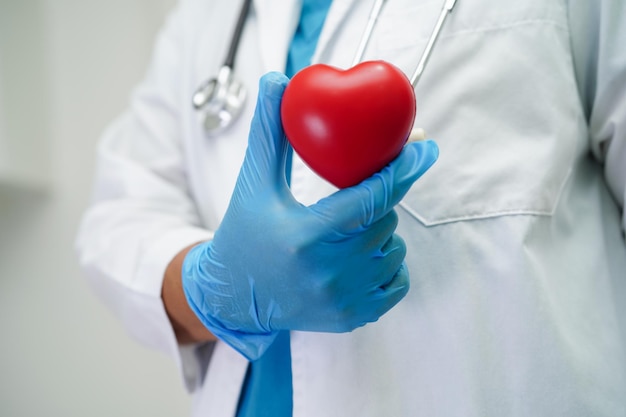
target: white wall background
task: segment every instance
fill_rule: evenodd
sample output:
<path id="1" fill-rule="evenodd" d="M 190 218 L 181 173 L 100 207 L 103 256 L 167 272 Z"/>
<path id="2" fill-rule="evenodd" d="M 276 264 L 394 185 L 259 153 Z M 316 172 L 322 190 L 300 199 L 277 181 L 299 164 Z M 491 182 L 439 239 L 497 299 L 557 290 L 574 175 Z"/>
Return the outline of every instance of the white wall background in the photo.
<path id="1" fill-rule="evenodd" d="M 23 183 L 6 175 L 0 179 L 0 416 L 108 416 L 189 416 L 189 401 L 172 361 L 162 355 L 143 348 L 128 338 L 119 325 L 89 290 L 78 269 L 73 243 L 79 219 L 88 199 L 96 141 L 106 124 L 123 110 L 132 87 L 144 74 L 155 34 L 175 0 L 0 0 L 0 78 L 4 133 L 0 132 L 0 161 L 9 159 L 15 171 L 22 169 L 38 175 L 38 180 Z"/>

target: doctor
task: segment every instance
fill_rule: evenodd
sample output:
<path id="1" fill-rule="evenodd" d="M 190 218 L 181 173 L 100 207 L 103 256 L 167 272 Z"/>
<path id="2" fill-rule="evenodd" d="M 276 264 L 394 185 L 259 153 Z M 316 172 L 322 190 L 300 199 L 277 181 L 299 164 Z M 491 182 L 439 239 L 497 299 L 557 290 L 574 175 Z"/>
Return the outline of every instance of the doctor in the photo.
<path id="1" fill-rule="evenodd" d="M 137 339 L 172 356 L 194 398 L 194 416 L 569 416 L 626 416 L 626 256 L 624 203 L 626 191 L 626 8 L 620 0 L 523 0 L 513 5 L 493 0 L 462 1 L 455 7 L 417 91 L 417 123 L 437 138 L 439 152 L 431 141 L 409 145 L 386 169 L 354 187 L 337 193 L 286 150 L 278 110 L 287 79 L 274 71 L 293 73 L 311 61 L 348 68 L 368 17 L 371 1 L 255 1 L 244 28 L 235 71 L 251 93 L 239 121 L 217 137 L 208 138 L 189 100 L 198 86 L 221 66 L 241 3 L 212 0 L 183 0 L 161 31 L 149 73 L 135 92 L 129 109 L 106 131 L 98 148 L 94 198 L 83 219 L 77 242 L 81 263 L 95 289 Z M 385 59 L 410 74 L 442 6 L 440 1 L 389 0 L 379 19 L 364 59 Z"/>

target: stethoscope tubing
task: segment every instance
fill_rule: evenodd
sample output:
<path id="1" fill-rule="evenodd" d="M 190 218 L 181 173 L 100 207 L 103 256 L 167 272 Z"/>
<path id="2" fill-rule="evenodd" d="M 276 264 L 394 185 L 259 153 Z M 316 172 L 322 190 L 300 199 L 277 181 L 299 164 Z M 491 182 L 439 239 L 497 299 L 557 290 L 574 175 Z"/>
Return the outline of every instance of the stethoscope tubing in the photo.
<path id="1" fill-rule="evenodd" d="M 244 0 L 241 10 L 239 14 L 229 47 L 227 55 L 223 65 L 228 67 L 232 70 L 234 67 L 235 61 L 244 27 L 251 6 L 252 0 Z"/>

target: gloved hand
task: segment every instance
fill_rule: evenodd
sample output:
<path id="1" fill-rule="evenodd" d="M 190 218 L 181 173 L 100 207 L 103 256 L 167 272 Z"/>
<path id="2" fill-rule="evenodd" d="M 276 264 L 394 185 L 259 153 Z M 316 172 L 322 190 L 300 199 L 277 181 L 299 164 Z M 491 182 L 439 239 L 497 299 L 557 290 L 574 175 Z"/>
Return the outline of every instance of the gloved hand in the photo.
<path id="1" fill-rule="evenodd" d="M 183 267 L 183 288 L 190 307 L 209 330 L 251 360 L 258 359 L 271 344 L 279 330 L 346 332 L 375 321 L 403 298 L 409 287 L 408 273 L 403 263 L 406 251 L 405 243 L 394 232 L 398 219 L 393 209 L 413 184 L 437 159 L 438 149 L 432 141 L 409 144 L 390 165 L 359 185 L 341 190 L 309 207 L 302 206 L 291 195 L 285 175 L 288 145 L 281 126 L 280 113 L 281 98 L 288 79 L 280 73 L 270 73 L 261 79 L 256 112 L 251 124 L 248 148 L 228 210 L 212 241 L 197 245 L 186 256 Z"/>

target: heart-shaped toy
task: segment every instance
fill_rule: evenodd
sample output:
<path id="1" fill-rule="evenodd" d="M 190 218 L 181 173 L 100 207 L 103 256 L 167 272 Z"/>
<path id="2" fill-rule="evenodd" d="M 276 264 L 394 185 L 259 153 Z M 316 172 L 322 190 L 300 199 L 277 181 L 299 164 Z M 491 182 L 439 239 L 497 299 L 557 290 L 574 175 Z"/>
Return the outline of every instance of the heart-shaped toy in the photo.
<path id="1" fill-rule="evenodd" d="M 324 64 L 316 64 L 303 69 L 294 76 L 286 87 L 281 104 L 281 117 L 286 136 L 295 150 L 306 164 L 319 175 L 341 189 L 357 184 L 382 169 L 400 153 L 410 134 L 416 114 L 415 94 L 412 85 L 404 73 L 393 65 L 384 61 L 366 61 L 344 71 Z"/>

